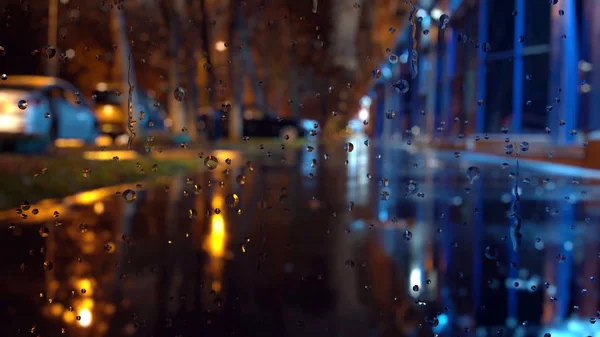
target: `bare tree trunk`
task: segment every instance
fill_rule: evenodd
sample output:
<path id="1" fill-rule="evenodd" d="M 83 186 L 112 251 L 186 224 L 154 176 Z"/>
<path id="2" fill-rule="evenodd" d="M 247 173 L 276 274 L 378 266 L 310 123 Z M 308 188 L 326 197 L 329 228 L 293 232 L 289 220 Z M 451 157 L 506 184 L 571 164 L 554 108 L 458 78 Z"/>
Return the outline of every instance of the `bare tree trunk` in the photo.
<path id="1" fill-rule="evenodd" d="M 161 6 L 168 25 L 169 47 L 168 45 L 169 65 L 168 96 L 168 114 L 173 124 L 173 134 L 180 134 L 185 125 L 185 112 L 181 102 L 176 99 L 174 93 L 180 84 L 179 63 L 179 49 L 181 45 L 179 21 L 180 23 L 180 14 L 183 7 L 183 0 L 175 0 L 170 3 L 163 1 Z"/>
<path id="2" fill-rule="evenodd" d="M 348 71 L 352 72 L 358 69 L 357 51 L 356 45 L 356 37 L 359 30 L 360 18 L 360 12 L 352 7 L 355 0 L 334 0 L 332 4 L 332 13 L 336 13 L 332 18 L 333 27 L 330 40 L 334 42 L 331 49 L 331 54 L 335 66 L 340 66 Z"/>
<path id="3" fill-rule="evenodd" d="M 208 74 L 208 105 L 212 107 L 214 104 L 214 90 L 217 89 L 212 87 L 216 82 L 215 76 L 212 67 L 212 56 L 211 58 L 212 41 L 210 37 L 208 24 L 209 20 L 208 16 L 208 12 L 206 8 L 206 0 L 200 0 L 201 24 L 202 50 L 203 49 L 205 54 L 206 62 L 210 67 L 206 70 Z"/>
<path id="4" fill-rule="evenodd" d="M 48 44 L 57 49 L 58 27 L 58 0 L 49 0 L 48 21 Z M 46 60 L 46 76 L 57 76 L 59 72 L 59 65 L 58 58 L 54 56 L 54 58 Z"/>
<path id="5" fill-rule="evenodd" d="M 187 81 L 188 90 L 187 95 L 188 96 L 186 105 L 187 111 L 187 118 L 188 134 L 190 138 L 190 141 L 194 142 L 198 140 L 197 115 L 199 109 L 198 88 L 196 81 L 197 77 L 197 66 L 198 62 L 197 57 L 197 52 L 198 40 L 194 30 L 190 29 L 190 34 L 188 34 L 186 64 L 187 68 L 186 72 L 188 76 Z M 188 17 L 187 13 L 191 13 L 193 19 L 195 19 L 194 14 L 198 12 L 194 5 L 195 2 L 188 0 L 187 5 L 188 11 L 183 13 L 184 21 L 188 21 Z"/>
<path id="6" fill-rule="evenodd" d="M 299 100 L 300 100 L 298 84 L 298 78 L 295 55 L 295 44 L 290 47 L 288 58 L 289 64 L 289 92 L 290 90 L 289 96 L 293 101 L 291 107 L 292 117 L 297 120 L 300 118 L 299 105 L 300 104 Z M 288 34 L 290 42 L 294 41 L 293 36 L 294 36 L 291 23 L 288 27 Z M 288 12 L 290 12 L 289 1 L 288 4 Z"/>
<path id="7" fill-rule="evenodd" d="M 113 65 L 113 79 L 119 83 L 119 90 L 124 94 L 129 94 L 130 86 L 135 89 L 136 83 L 136 79 L 134 65 L 134 61 L 131 57 L 131 47 L 128 41 L 128 34 L 124 12 L 120 9 L 115 8 L 111 10 L 110 19 L 110 27 L 113 42 L 118 46 L 115 55 L 115 62 Z M 130 110 L 129 104 L 129 100 L 133 102 L 133 107 L 131 111 L 131 116 L 125 120 L 125 129 L 129 131 L 129 121 L 139 121 L 139 109 L 135 109 L 135 104 L 138 100 L 138 95 L 134 89 L 130 99 L 125 98 L 121 99 L 121 108 L 124 113 L 129 114 Z M 138 129 L 134 127 L 135 133 L 139 134 Z"/>
<path id="8" fill-rule="evenodd" d="M 248 72 L 250 77 L 252 89 L 254 94 L 256 105 L 265 115 L 271 115 L 270 110 L 265 98 L 265 90 L 260 86 L 256 70 L 256 65 L 254 61 L 251 45 L 249 38 L 249 32 L 253 31 L 256 24 L 256 18 L 251 18 L 248 28 L 244 29 L 240 32 L 240 43 L 245 46 L 242 50 L 242 55 L 244 67 Z"/>
<path id="9" fill-rule="evenodd" d="M 236 52 L 238 49 L 237 43 L 234 43 L 235 31 L 241 32 L 246 27 L 243 27 L 243 17 L 242 8 L 234 1 L 232 1 L 231 22 L 229 33 L 231 44 L 233 45 L 229 48 L 230 56 L 232 63 L 230 69 L 230 85 L 232 89 L 232 107 L 228 113 L 229 139 L 233 141 L 237 141 L 241 140 L 243 133 L 243 115 L 242 106 L 243 102 L 244 72 L 241 64 L 242 56 L 240 52 Z M 242 48 L 248 48 L 246 45 Z"/>
<path id="10" fill-rule="evenodd" d="M 245 48 L 244 55 L 244 62 L 245 68 L 249 71 L 252 84 L 252 89 L 254 93 L 257 106 L 261 109 L 264 114 L 272 115 L 265 97 L 265 92 L 263 88 L 259 85 L 259 81 L 257 76 L 255 63 L 253 58 L 252 53 L 249 47 Z M 245 46 L 248 44 L 244 43 Z"/>

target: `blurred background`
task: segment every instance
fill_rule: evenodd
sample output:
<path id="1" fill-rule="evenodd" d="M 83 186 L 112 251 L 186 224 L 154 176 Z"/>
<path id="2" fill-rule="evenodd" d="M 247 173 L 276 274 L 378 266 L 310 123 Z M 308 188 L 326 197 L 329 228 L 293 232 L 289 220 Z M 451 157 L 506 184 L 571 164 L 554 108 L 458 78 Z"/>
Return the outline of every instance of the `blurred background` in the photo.
<path id="1" fill-rule="evenodd" d="M 200 334 L 256 336 L 588 336 L 599 337 L 598 238 L 600 163 L 600 96 L 593 91 L 600 87 L 600 3 L 592 0 L 27 0 L 4 0 L 0 5 L 0 253 L 0 336 L 194 336 Z"/>
<path id="2" fill-rule="evenodd" d="M 600 126 L 593 113 L 600 103 L 591 92 L 598 80 L 597 24 L 591 18 L 598 12 L 596 1 L 567 1 L 554 5 L 545 0 L 519 1 L 414 1 L 380 0 L 367 5 L 349 0 L 319 0 L 314 14 L 311 1 L 185 1 L 8 1 L 2 11 L 2 71 L 9 79 L 21 75 L 43 75 L 61 78 L 73 84 L 82 99 L 95 106 L 101 133 L 120 134 L 127 130 L 125 118 L 109 120 L 109 113 L 126 114 L 129 84 L 133 85 L 134 116 L 144 110 L 147 122 L 155 119 L 155 129 L 164 126 L 173 134 L 184 134 L 191 139 L 242 138 L 247 129 L 265 128 L 258 136 L 280 136 L 271 123 L 250 126 L 246 121 L 287 119 L 292 136 L 304 133 L 301 120 L 317 121 L 327 132 L 319 133 L 327 138 L 358 129 L 377 139 L 419 138 L 429 142 L 434 139 L 463 143 L 456 134 L 499 134 L 504 126 L 514 134 L 543 135 L 548 127 L 549 137 L 533 136 L 532 140 L 562 145 L 596 137 L 594 133 Z M 138 123 L 138 135 L 148 132 Z M 119 109 L 110 110 L 102 106 L 120 105 Z M 571 130 L 581 131 L 573 138 Z M 47 45 L 52 55 L 43 52 Z M 181 90 L 179 101 L 175 91 Z"/>

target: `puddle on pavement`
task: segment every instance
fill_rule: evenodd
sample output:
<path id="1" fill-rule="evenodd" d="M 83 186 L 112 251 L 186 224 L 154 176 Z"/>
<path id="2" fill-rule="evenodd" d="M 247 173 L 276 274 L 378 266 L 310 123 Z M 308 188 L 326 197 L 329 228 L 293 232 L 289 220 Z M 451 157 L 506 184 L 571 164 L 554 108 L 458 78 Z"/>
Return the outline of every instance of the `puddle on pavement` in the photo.
<path id="1" fill-rule="evenodd" d="M 572 177 L 552 175 L 539 166 L 522 165 L 520 190 L 523 244 L 517 253 L 512 248 L 509 235 L 513 163 L 484 163 L 434 152 L 414 153 L 362 146 L 347 154 L 352 160 L 344 166 L 345 156 L 336 151 L 325 161 L 326 148 L 316 146 L 313 151 L 294 154 L 293 164 L 265 158 L 227 167 L 223 153 L 216 168 L 196 175 L 169 177 L 153 184 L 129 184 L 89 191 L 58 200 L 48 200 L 16 210 L 0 212 L 2 261 L 2 336 L 11 336 L 24 327 L 42 335 L 58 335 L 63 328 L 72 336 L 184 336 L 208 333 L 223 335 L 377 335 L 426 335 L 450 331 L 460 333 L 473 326 L 524 327 L 514 317 L 527 321 L 525 334 L 537 334 L 540 327 L 574 310 L 595 316 L 597 288 L 591 277 L 598 277 L 595 201 L 600 192 L 590 177 L 574 181 Z M 476 164 L 481 175 L 469 185 L 467 171 Z M 415 193 L 406 193 L 410 179 L 416 182 Z"/>

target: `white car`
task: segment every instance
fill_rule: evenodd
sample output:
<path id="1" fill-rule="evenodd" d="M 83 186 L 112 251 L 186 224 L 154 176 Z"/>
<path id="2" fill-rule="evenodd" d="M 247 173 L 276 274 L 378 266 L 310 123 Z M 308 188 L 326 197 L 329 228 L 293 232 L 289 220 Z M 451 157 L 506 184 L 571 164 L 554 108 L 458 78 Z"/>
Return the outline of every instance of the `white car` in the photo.
<path id="1" fill-rule="evenodd" d="M 45 147 L 58 139 L 71 139 L 79 140 L 85 143 L 94 143 L 98 133 L 97 121 L 93 112 L 74 86 L 67 82 L 58 78 L 39 76 L 25 76 L 9 75 L 7 79 L 0 81 L 0 136 L 5 142 L 14 143 L 17 151 L 29 151 L 33 148 L 39 150 L 40 146 Z"/>

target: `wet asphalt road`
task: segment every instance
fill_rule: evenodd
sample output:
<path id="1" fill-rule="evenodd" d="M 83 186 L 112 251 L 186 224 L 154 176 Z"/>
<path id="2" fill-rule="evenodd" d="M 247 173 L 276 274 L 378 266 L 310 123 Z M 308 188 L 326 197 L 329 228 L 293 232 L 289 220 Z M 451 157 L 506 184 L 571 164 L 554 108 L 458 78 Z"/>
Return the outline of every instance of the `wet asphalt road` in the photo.
<path id="1" fill-rule="evenodd" d="M 590 277 L 598 278 L 598 178 L 595 172 L 545 164 L 532 164 L 522 159 L 519 171 L 520 211 L 523 240 L 516 253 L 509 239 L 516 170 L 515 159 L 424 151 L 408 152 L 399 148 L 367 147 L 357 140 L 351 153 L 344 152 L 344 146 L 284 151 L 250 156 L 234 151 L 217 153 L 218 165 L 209 161 L 202 172 L 169 177 L 150 183 L 130 184 L 85 192 L 59 200 L 41 202 L 26 210 L 26 221 L 12 209 L 1 214 L 2 285 L 0 300 L 0 336 L 30 335 L 57 336 L 354 336 L 490 335 L 519 333 L 536 336 L 557 328 L 572 313 L 586 320 L 595 315 L 599 289 Z M 470 185 L 467 170 L 475 165 L 481 174 Z M 589 322 L 583 329 L 594 329 Z"/>

